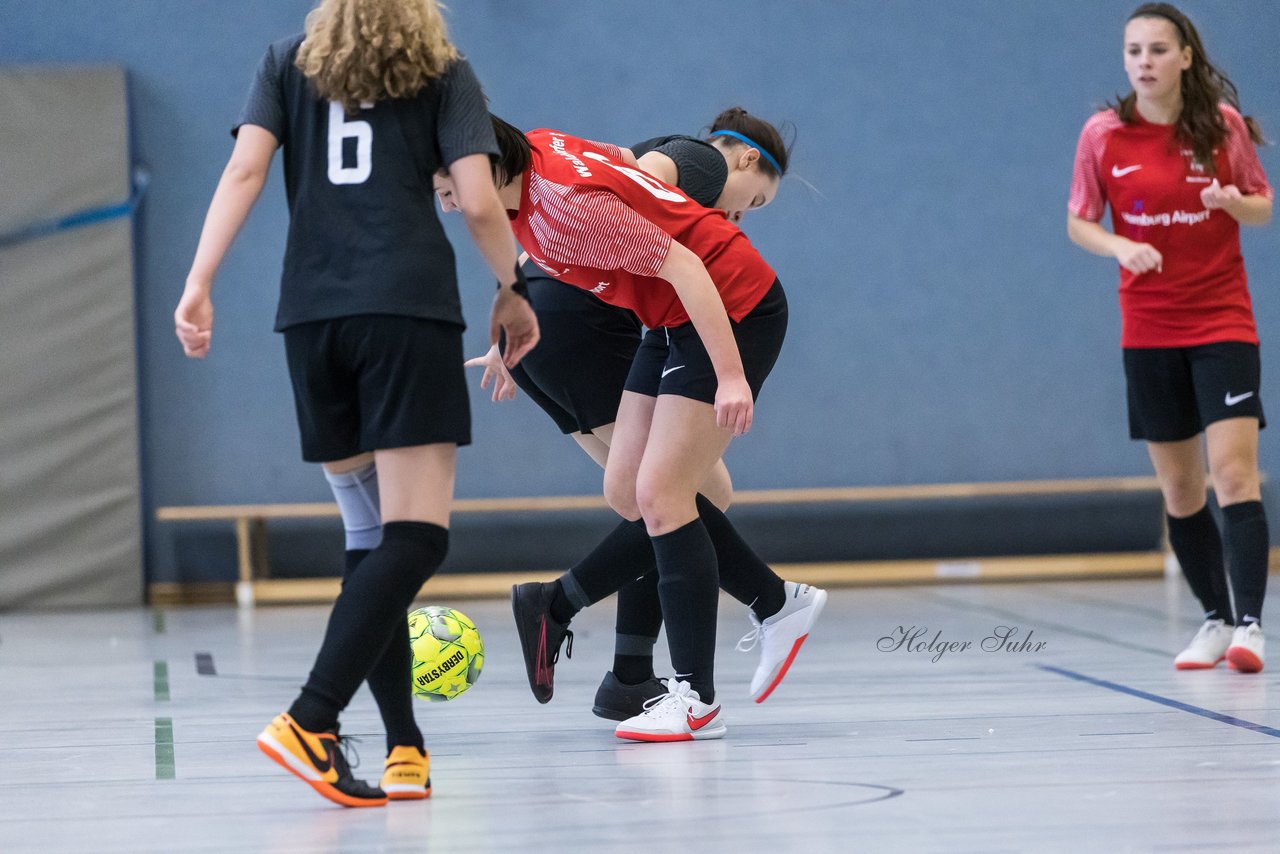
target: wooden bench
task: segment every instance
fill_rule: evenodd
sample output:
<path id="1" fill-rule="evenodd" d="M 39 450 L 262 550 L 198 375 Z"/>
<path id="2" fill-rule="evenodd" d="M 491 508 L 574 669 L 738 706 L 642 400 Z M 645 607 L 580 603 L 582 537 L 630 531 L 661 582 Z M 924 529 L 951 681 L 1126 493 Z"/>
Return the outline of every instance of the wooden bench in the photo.
<path id="1" fill-rule="evenodd" d="M 957 579 L 997 580 L 1158 575 L 1165 570 L 1164 550 L 1130 552 L 918 560 L 897 560 L 830 563 L 779 564 L 778 573 L 824 585 L 884 584 Z M 330 600 L 338 593 L 338 578 L 303 579 L 271 579 L 266 530 L 269 520 L 340 518 L 334 503 L 305 503 L 159 507 L 155 517 L 162 522 L 232 521 L 235 525 L 238 573 L 234 596 L 239 603 Z M 1151 476 L 869 487 L 745 490 L 734 493 L 734 507 L 887 502 L 1031 496 L 1056 496 L 1159 491 L 1156 479 Z M 454 510 L 457 514 L 556 512 L 608 509 L 601 496 L 560 496 L 456 500 Z M 454 597 L 504 595 L 515 581 L 553 578 L 559 573 L 476 572 L 472 573 L 442 573 L 431 580 L 432 595 Z M 151 584 L 153 603 L 189 601 L 196 598 L 181 583 Z"/>

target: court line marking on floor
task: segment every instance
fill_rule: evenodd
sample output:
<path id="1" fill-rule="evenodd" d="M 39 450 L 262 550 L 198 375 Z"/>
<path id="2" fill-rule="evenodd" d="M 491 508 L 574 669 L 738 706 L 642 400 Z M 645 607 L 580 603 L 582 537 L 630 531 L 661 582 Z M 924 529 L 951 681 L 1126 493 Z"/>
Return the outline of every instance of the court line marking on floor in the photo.
<path id="1" fill-rule="evenodd" d="M 1051 665 L 1033 664 L 1038 669 L 1135 697 L 1227 724 L 1273 737 L 1280 738 L 1280 729 L 1248 721 L 1120 684 Z"/>
<path id="2" fill-rule="evenodd" d="M 156 701 L 166 701 L 170 700 L 170 693 L 167 661 L 154 661 L 153 679 L 154 697 Z"/>
<path id="3" fill-rule="evenodd" d="M 1162 622 L 1168 621 L 1169 615 L 1167 611 L 1135 605 L 1128 603 L 1109 600 L 1104 598 L 1069 592 L 1054 588 L 1045 588 L 1036 592 L 1051 598 L 1099 607 L 1126 613 L 1135 614 Z M 1203 615 L 1199 612 L 1188 615 L 1188 619 L 1198 623 L 1203 621 Z M 1175 614 L 1179 618 L 1182 614 Z"/>
<path id="4" fill-rule="evenodd" d="M 171 780 L 176 778 L 176 772 L 174 756 L 173 727 L 171 718 L 155 718 L 155 758 L 156 780 Z"/>
<path id="5" fill-rule="evenodd" d="M 198 675 L 222 678 L 255 680 L 260 681 L 273 681 L 296 682 L 298 677 L 249 674 L 219 673 L 216 668 L 212 654 L 207 652 L 194 652 L 195 669 Z"/>
<path id="6" fill-rule="evenodd" d="M 152 611 L 153 626 L 155 634 L 163 634 L 166 630 L 166 623 L 164 610 L 157 608 Z"/>
<path id="7" fill-rule="evenodd" d="M 983 611 L 1018 621 L 1024 625 L 1042 629 L 1050 629 L 1073 635 L 1103 642 L 1118 647 L 1144 652 L 1165 658 L 1172 657 L 1168 651 L 1125 642 L 1112 637 L 1045 620 L 1039 617 L 1033 617 L 996 607 L 973 603 L 941 594 L 934 591 L 926 591 L 925 594 L 955 607 L 973 611 Z"/>

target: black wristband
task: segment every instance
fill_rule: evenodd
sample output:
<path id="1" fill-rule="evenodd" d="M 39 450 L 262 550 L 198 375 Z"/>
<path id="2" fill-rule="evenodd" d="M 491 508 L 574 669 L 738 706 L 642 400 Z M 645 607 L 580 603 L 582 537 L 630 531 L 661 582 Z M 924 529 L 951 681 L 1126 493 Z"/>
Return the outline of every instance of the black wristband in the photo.
<path id="1" fill-rule="evenodd" d="M 515 282 L 511 285 L 511 290 L 518 295 L 524 298 L 527 302 L 531 302 L 527 280 L 519 263 L 515 265 Z M 500 281 L 497 286 L 499 291 L 503 287 Z"/>

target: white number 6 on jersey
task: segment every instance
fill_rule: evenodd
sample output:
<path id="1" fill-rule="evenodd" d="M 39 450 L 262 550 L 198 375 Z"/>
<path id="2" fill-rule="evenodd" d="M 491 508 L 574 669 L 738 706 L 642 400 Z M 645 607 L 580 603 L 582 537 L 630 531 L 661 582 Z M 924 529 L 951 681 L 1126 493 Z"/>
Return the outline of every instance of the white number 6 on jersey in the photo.
<path id="1" fill-rule="evenodd" d="M 328 150 L 328 179 L 336 185 L 365 183 L 371 173 L 372 126 L 367 122 L 360 120 L 348 120 L 342 105 L 331 101 L 329 109 Z M 344 141 L 353 137 L 356 141 L 356 164 L 345 168 L 343 161 Z M 368 108 L 373 104 L 361 104 L 362 108 Z"/>
<path id="2" fill-rule="evenodd" d="M 686 197 L 670 190 L 651 176 L 639 170 L 611 162 L 605 157 L 595 152 L 584 152 L 583 156 L 600 162 L 624 174 L 657 198 L 677 202 L 686 202 Z"/>

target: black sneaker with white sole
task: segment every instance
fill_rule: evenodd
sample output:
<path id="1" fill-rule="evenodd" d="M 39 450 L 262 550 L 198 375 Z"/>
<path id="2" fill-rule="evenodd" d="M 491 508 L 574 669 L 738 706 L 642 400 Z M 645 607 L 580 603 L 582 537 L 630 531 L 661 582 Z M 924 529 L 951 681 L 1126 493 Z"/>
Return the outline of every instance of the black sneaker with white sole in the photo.
<path id="1" fill-rule="evenodd" d="M 613 672 L 609 671 L 605 675 L 597 691 L 592 711 L 597 716 L 612 720 L 623 721 L 642 713 L 645 708 L 644 704 L 649 700 L 667 693 L 667 682 L 654 677 L 635 685 L 630 685 L 620 682 Z"/>

